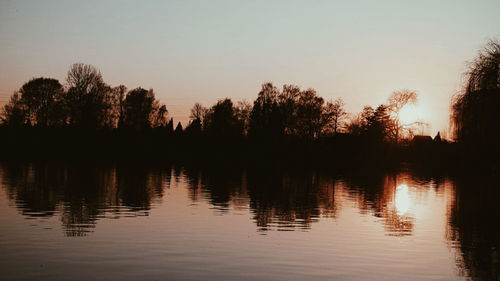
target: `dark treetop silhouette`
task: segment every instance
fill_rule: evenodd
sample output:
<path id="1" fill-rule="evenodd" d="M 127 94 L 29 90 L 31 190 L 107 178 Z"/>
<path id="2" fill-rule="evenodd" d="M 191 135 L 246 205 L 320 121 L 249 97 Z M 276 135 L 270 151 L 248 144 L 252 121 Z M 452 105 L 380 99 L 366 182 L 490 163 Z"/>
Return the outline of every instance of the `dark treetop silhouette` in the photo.
<path id="1" fill-rule="evenodd" d="M 490 41 L 474 61 L 471 62 L 467 76 L 467 80 L 461 93 L 456 96 L 453 101 L 451 119 L 453 127 L 457 140 L 463 147 L 464 152 L 470 157 L 484 161 L 496 161 L 500 151 L 498 143 L 500 135 L 500 42 L 496 41 Z"/>

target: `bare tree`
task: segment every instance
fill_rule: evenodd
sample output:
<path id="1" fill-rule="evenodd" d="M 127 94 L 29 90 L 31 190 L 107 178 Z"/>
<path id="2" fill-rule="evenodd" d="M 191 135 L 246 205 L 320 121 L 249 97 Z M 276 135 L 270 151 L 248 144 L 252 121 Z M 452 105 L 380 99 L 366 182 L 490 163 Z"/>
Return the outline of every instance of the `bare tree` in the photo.
<path id="1" fill-rule="evenodd" d="M 388 110 L 390 113 L 392 120 L 390 128 L 390 136 L 392 140 L 396 143 L 400 142 L 401 137 L 404 133 L 407 124 L 402 124 L 400 120 L 400 113 L 403 107 L 409 104 L 415 104 L 417 100 L 417 92 L 405 89 L 404 90 L 396 91 L 392 93 L 388 100 Z"/>
<path id="2" fill-rule="evenodd" d="M 76 63 L 71 66 L 67 76 L 68 92 L 67 90 L 66 100 L 69 108 L 70 122 L 73 126 L 92 128 L 98 128 L 107 126 L 114 123 L 110 118 L 109 113 L 113 104 L 110 102 L 113 101 L 111 88 L 104 83 L 100 71 L 91 65 Z"/>
<path id="3" fill-rule="evenodd" d="M 207 108 L 206 108 L 199 103 L 195 103 L 190 112 L 190 119 L 193 120 L 199 120 L 200 122 L 204 119 L 207 112 Z"/>
<path id="4" fill-rule="evenodd" d="M 323 111 L 323 125 L 325 130 L 330 131 L 336 135 L 343 126 L 348 114 L 347 113 L 344 108 L 345 104 L 341 98 L 339 98 L 334 101 L 330 101 L 325 104 Z"/>
<path id="5" fill-rule="evenodd" d="M 186 126 L 186 131 L 191 132 L 198 133 L 202 132 L 203 128 L 206 124 L 205 120 L 208 112 L 208 109 L 203 106 L 199 103 L 195 103 L 191 110 L 190 116 L 190 120 L 187 127 Z"/>

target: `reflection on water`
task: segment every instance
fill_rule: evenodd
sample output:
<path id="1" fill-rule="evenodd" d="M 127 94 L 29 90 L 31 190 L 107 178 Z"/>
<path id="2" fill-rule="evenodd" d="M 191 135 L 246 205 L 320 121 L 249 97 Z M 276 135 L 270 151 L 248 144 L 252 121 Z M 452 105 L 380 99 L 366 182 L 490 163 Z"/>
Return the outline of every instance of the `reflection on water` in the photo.
<path id="1" fill-rule="evenodd" d="M 461 254 L 458 262 L 460 267 L 464 270 L 476 280 L 500 280 L 500 207 L 498 203 L 500 199 L 500 186 L 497 181 L 500 179 L 492 180 L 477 177 L 475 178 L 468 178 L 462 181 L 457 181 L 454 194 L 449 206 L 448 215 L 448 221 L 447 238 L 458 246 Z"/>
<path id="2" fill-rule="evenodd" d="M 291 256 L 322 255 L 332 260 L 336 258 L 366 260 L 362 265 L 346 270 L 343 276 L 347 279 L 370 279 L 373 269 L 377 252 L 386 253 L 382 259 L 387 267 L 395 266 L 407 280 L 413 262 L 415 274 L 420 274 L 417 268 L 441 254 L 442 264 L 432 263 L 440 273 L 432 273 L 429 264 L 425 266 L 431 275 L 447 279 L 466 277 L 477 280 L 500 280 L 500 233 L 498 223 L 500 219 L 499 207 L 496 202 L 500 195 L 494 181 L 486 179 L 461 179 L 429 175 L 410 170 L 392 172 L 336 175 L 311 171 L 273 172 L 259 170 L 205 169 L 170 167 L 157 168 L 80 165 L 32 164 L 2 164 L 0 171 L 0 181 L 7 198 L 8 210 L 15 208 L 30 223 L 32 232 L 41 231 L 35 227 L 49 218 L 58 219 L 61 233 L 68 237 L 97 237 L 101 223 L 104 230 L 114 226 L 105 223 L 115 221 L 114 228 L 131 226 L 134 222 L 144 226 L 145 218 L 155 215 L 164 222 L 171 222 L 172 228 L 155 230 L 173 235 L 171 239 L 157 238 L 158 243 L 184 243 L 187 236 L 203 235 L 195 227 L 219 236 L 230 235 L 237 236 L 238 229 L 228 228 L 238 217 L 247 216 L 254 225 L 254 233 L 268 235 L 277 231 L 295 231 L 288 239 L 298 239 L 300 233 L 309 233 L 310 239 L 326 246 L 333 243 L 366 245 L 356 251 L 352 250 L 337 256 L 322 252 L 321 245 L 312 253 L 294 252 L 299 247 L 307 245 L 287 244 L 286 249 Z M 408 268 L 404 271 L 402 254 L 393 247 L 394 243 L 407 243 L 397 246 L 408 253 Z M 287 276 L 271 278 L 273 271 L 286 264 L 266 265 L 267 278 L 280 280 Z M 184 248 L 181 252 L 192 266 L 200 258 Z M 14 216 L 0 221 L 0 227 L 19 224 L 19 220 Z M 14 238 L 0 235 L 0 245 L 6 246 Z M 316 269 L 308 274 L 330 274 L 316 264 Z M 315 229 L 328 229 L 330 235 L 316 236 Z M 297 266 L 315 267 L 304 260 L 299 260 Z M 171 268 L 159 265 L 157 271 L 173 272 Z M 115 236 L 133 234 L 135 230 L 129 229 Z M 245 253 L 257 254 L 258 244 Z M 455 271 L 443 273 L 448 263 Z M 219 248 L 215 253 L 223 258 L 224 252 Z M 9 235 L 19 235 L 14 228 Z M 343 245 L 331 249 L 339 252 Z M 47 237 L 47 239 L 75 239 Z M 399 279 L 389 274 L 388 279 Z M 238 252 L 238 259 L 245 252 Z M 388 269 L 378 268 L 382 273 Z"/>
<path id="3" fill-rule="evenodd" d="M 402 217 L 403 216 L 408 212 L 412 203 L 412 198 L 410 197 L 409 188 L 406 184 L 401 184 L 396 187 L 396 192 L 394 202 L 395 207 L 397 211 L 397 215 Z"/>
<path id="4" fill-rule="evenodd" d="M 3 165 L 1 174 L 7 194 L 25 216 L 34 217 L 60 215 L 66 236 L 81 236 L 91 232 L 100 218 L 118 218 L 122 216 L 147 216 L 151 205 L 161 199 L 164 188 L 163 184 L 167 182 L 171 172 L 148 170 L 136 168 L 132 171 L 104 167 L 96 168 L 81 166 L 74 167 L 35 165 Z"/>

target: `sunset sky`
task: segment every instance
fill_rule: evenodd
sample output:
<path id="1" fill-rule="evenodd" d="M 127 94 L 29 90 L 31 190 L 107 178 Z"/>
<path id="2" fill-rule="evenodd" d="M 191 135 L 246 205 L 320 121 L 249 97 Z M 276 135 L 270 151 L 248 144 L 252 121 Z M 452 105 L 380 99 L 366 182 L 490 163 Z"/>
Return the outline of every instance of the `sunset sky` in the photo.
<path id="1" fill-rule="evenodd" d="M 270 81 L 276 85 L 295 84 L 305 88 L 314 88 L 326 100 L 343 97 L 348 112 L 358 113 L 365 104 L 375 106 L 384 102 L 392 91 L 406 88 L 419 92 L 419 102 L 416 113 L 423 121 L 431 123 L 431 135 L 448 127 L 450 97 L 459 90 L 466 64 L 489 39 L 500 38 L 500 0 L 470 1 L 183 1 L 15 1 L 1 0 L 0 5 L 0 103 L 4 103 L 10 94 L 31 78 L 41 76 L 57 78 L 63 83 L 70 65 L 76 62 L 91 64 L 100 69 L 106 82 L 113 86 L 123 84 L 130 88 L 141 87 L 154 89 L 175 120 L 186 121 L 191 107 L 197 101 L 209 107 L 220 98 L 229 97 L 235 100 L 253 101 L 263 82 Z"/>

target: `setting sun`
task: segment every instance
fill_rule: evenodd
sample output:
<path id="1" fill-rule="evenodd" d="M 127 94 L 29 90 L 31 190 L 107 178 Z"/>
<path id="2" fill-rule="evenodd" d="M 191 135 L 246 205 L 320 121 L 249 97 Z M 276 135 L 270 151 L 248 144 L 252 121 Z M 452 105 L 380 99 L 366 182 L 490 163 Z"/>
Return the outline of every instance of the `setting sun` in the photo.
<path id="1" fill-rule="evenodd" d="M 401 110 L 399 114 L 399 119 L 402 125 L 409 125 L 418 122 L 422 121 L 422 109 L 416 105 L 410 104 L 405 106 L 401 109 Z"/>

